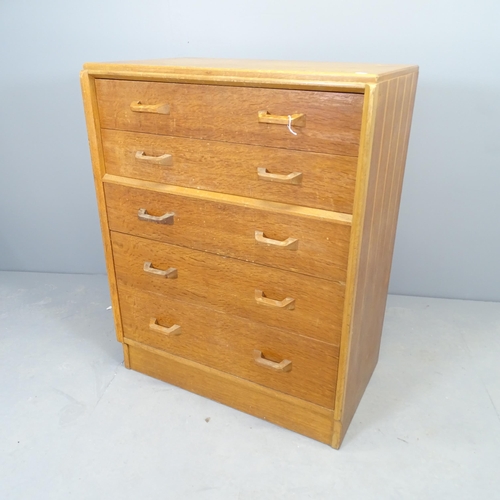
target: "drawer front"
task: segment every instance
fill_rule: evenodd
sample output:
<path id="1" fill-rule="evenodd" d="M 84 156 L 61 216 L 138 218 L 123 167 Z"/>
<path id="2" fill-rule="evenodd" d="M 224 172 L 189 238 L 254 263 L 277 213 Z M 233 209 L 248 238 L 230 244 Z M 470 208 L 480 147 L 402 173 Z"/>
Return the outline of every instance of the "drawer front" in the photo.
<path id="1" fill-rule="evenodd" d="M 332 443 L 333 420 L 333 410 L 285 394 L 183 358 L 127 340 L 130 368 L 229 406 L 315 439 L 329 445 Z"/>
<path id="2" fill-rule="evenodd" d="M 262 199 L 347 213 L 352 213 L 357 158 L 353 157 L 338 156 L 213 141 L 208 141 L 104 129 L 102 135 L 106 172 L 126 177 Z"/>
<path id="3" fill-rule="evenodd" d="M 225 203 L 204 199 L 154 191 L 104 182 L 109 225 L 112 230 L 236 258 L 257 263 L 341 282 L 345 282 L 349 242 L 350 226 L 334 221 L 280 213 L 270 210 Z M 139 219 L 139 210 L 147 210 L 141 218 L 165 216 L 170 225 Z"/>
<path id="4" fill-rule="evenodd" d="M 117 283 L 165 295 L 174 299 L 191 302 L 289 331 L 304 336 L 339 345 L 345 286 L 338 283 L 211 254 L 119 233 L 113 232 L 111 236 Z"/>
<path id="5" fill-rule="evenodd" d="M 155 294 L 119 286 L 119 298 L 125 337 L 220 370 L 328 408 L 333 408 L 338 359 L 338 347 L 329 344 L 286 333 L 280 330 L 220 312 Z M 272 361 L 274 367 L 280 363 L 284 370 L 269 367 L 254 351 L 260 351 L 265 360 Z M 180 328 L 169 334 L 161 331 L 175 326 Z"/>
<path id="6" fill-rule="evenodd" d="M 105 128 L 192 138 L 268 146 L 351 156 L 358 156 L 361 121 L 364 95 L 360 94 L 221 86 L 97 79 L 96 87 L 101 127 Z M 289 114 L 294 123 L 289 130 L 288 123 Z M 283 123 L 266 123 L 270 121 L 277 121 Z"/>

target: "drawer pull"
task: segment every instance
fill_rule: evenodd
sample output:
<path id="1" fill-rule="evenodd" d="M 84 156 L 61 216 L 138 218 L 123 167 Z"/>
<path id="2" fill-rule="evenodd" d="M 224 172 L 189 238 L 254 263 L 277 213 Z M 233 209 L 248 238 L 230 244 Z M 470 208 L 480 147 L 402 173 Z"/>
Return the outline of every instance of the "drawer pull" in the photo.
<path id="1" fill-rule="evenodd" d="M 302 172 L 294 172 L 286 175 L 282 174 L 277 174 L 269 173 L 266 168 L 260 167 L 257 168 L 258 178 L 261 180 L 280 183 L 297 185 L 301 184 L 302 180 Z"/>
<path id="2" fill-rule="evenodd" d="M 263 231 L 255 231 L 255 239 L 257 242 L 282 248 L 289 250 L 298 250 L 298 239 L 292 238 L 290 237 L 283 241 L 276 240 L 265 237 Z"/>
<path id="3" fill-rule="evenodd" d="M 143 270 L 148 273 L 160 276 L 171 279 L 176 279 L 178 276 L 177 268 L 173 268 L 173 267 L 166 269 L 168 270 L 163 270 L 152 267 L 152 263 L 150 262 L 144 262 L 144 265 Z"/>
<path id="4" fill-rule="evenodd" d="M 261 305 L 291 310 L 295 309 L 295 298 L 286 298 L 280 301 L 272 299 L 265 297 L 263 291 L 256 289 L 255 292 L 255 299 L 257 303 Z"/>
<path id="5" fill-rule="evenodd" d="M 138 219 L 142 221 L 152 222 L 160 224 L 165 224 L 172 225 L 174 222 L 174 212 L 168 212 L 161 216 L 154 216 L 147 213 L 146 209 L 139 209 L 138 214 Z"/>
<path id="6" fill-rule="evenodd" d="M 253 353 L 255 362 L 261 366 L 272 369 L 272 370 L 282 372 L 287 372 L 291 371 L 292 367 L 292 362 L 289 360 L 283 360 L 279 363 L 268 360 L 264 358 L 260 350 L 254 350 Z"/>
<path id="7" fill-rule="evenodd" d="M 278 124 L 288 126 L 301 127 L 305 127 L 306 123 L 306 114 L 299 113 L 288 115 L 274 115 L 265 110 L 258 112 L 258 119 L 259 123 Z"/>
<path id="8" fill-rule="evenodd" d="M 181 326 L 175 324 L 170 327 L 166 327 L 158 324 L 157 319 L 151 316 L 149 324 L 149 330 L 166 335 L 170 336 L 179 335 L 181 334 Z"/>
<path id="9" fill-rule="evenodd" d="M 135 101 L 130 104 L 130 109 L 134 112 L 151 113 L 155 114 L 159 114 L 170 115 L 170 108 L 169 104 L 162 104 L 146 105 L 141 103 L 141 101 Z"/>
<path id="10" fill-rule="evenodd" d="M 156 165 L 169 166 L 173 166 L 173 159 L 172 155 L 168 154 L 164 154 L 160 156 L 147 156 L 144 151 L 137 151 L 135 155 L 135 159 L 143 162 Z"/>

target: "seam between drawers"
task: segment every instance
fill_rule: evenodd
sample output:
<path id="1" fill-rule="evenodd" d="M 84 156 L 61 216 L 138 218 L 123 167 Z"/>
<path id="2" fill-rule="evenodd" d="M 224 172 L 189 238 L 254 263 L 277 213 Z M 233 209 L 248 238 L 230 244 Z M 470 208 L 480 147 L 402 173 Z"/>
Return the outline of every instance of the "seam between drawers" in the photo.
<path id="1" fill-rule="evenodd" d="M 284 204 L 279 202 L 275 202 L 210 191 L 200 190 L 178 186 L 112 175 L 113 174 L 106 174 L 102 177 L 104 183 L 114 184 L 134 188 L 190 198 L 200 199 L 206 201 L 224 203 L 259 210 L 266 210 L 288 215 L 331 221 L 341 225 L 346 225 L 351 226 L 352 222 L 352 215 L 315 208 Z"/>

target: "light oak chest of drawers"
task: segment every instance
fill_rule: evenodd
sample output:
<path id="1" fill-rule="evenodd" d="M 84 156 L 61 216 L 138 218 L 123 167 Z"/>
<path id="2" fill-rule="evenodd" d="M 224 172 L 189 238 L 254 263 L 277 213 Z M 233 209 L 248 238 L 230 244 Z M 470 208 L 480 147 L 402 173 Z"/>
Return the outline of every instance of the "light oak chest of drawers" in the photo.
<path id="1" fill-rule="evenodd" d="M 338 448 L 376 365 L 385 309 L 400 195 L 418 72 L 417 66 L 185 59 L 85 65 L 81 76 L 87 123 L 117 336 L 123 347 L 126 366 L 252 414 Z"/>

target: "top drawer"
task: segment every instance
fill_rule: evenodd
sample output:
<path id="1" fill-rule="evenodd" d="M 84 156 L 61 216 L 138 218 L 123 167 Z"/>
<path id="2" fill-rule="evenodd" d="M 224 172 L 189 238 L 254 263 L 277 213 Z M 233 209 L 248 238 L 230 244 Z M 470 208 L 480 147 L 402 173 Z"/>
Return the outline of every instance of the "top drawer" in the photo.
<path id="1" fill-rule="evenodd" d="M 210 140 L 269 146 L 350 156 L 357 156 L 358 152 L 363 102 L 364 96 L 359 94 L 222 86 L 96 79 L 96 87 L 101 127 L 106 128 Z M 288 126 L 289 114 L 292 118 L 291 131 Z"/>

